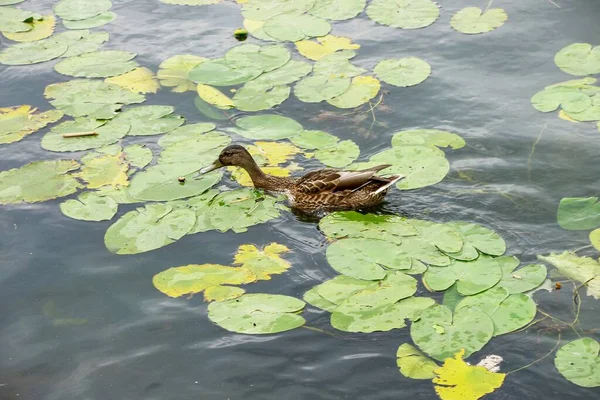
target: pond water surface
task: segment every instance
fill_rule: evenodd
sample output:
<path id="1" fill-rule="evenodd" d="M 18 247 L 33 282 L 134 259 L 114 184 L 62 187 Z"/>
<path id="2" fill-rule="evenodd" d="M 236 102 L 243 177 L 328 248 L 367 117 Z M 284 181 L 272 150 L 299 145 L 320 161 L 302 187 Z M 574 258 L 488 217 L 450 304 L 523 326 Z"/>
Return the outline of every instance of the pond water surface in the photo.
<path id="1" fill-rule="evenodd" d="M 408 328 L 370 335 L 338 332 L 329 325 L 329 314 L 310 307 L 304 312 L 308 327 L 273 335 L 241 335 L 226 331 L 207 319 L 207 305 L 201 297 L 170 299 L 152 287 L 152 276 L 168 267 L 202 263 L 229 264 L 240 244 L 284 243 L 292 252 L 285 257 L 293 264 L 288 272 L 246 287 L 249 292 L 283 294 L 300 298 L 308 289 L 336 275 L 324 256 L 327 242 L 315 223 L 285 211 L 281 217 L 238 234 L 210 232 L 188 236 L 169 246 L 143 254 L 124 256 L 109 253 L 102 239 L 112 221 L 93 223 L 69 219 L 59 211 L 60 199 L 37 204 L 3 206 L 0 210 L 0 399 L 358 399 L 436 399 L 431 382 L 406 379 L 397 370 L 395 353 L 399 344 L 411 341 Z M 413 55 L 424 59 L 432 66 L 432 77 L 415 87 L 402 89 L 384 85 L 386 111 L 375 110 L 378 123 L 368 132 L 372 119 L 358 122 L 350 116 L 333 119 L 319 118 L 320 112 L 344 113 L 326 103 L 308 104 L 291 97 L 274 111 L 299 121 L 306 129 L 319 129 L 358 143 L 362 160 L 389 146 L 392 133 L 405 129 L 434 128 L 460 133 L 468 145 L 460 150 L 446 152 L 452 169 L 442 182 L 422 189 L 390 192 L 381 211 L 439 222 L 458 220 L 477 222 L 498 232 L 507 241 L 507 254 L 518 256 L 523 263 L 536 262 L 536 255 L 588 246 L 587 232 L 561 230 L 555 219 L 560 198 L 598 195 L 600 184 L 600 133 L 593 122 L 576 124 L 536 111 L 529 102 L 532 95 L 547 85 L 572 79 L 554 65 L 553 54 L 571 42 L 597 43 L 600 36 L 600 3 L 596 0 L 554 0 L 559 7 L 546 0 L 497 0 L 493 6 L 504 8 L 510 18 L 500 29 L 481 35 L 463 35 L 450 28 L 450 16 L 464 6 L 486 7 L 487 1 L 459 2 L 440 0 L 441 16 L 431 27 L 415 30 L 402 30 L 376 24 L 363 13 L 352 20 L 332 23 L 334 35 L 347 36 L 362 46 L 352 63 L 371 70 L 382 58 Z M 163 60 L 180 53 L 216 58 L 237 44 L 231 33 L 243 24 L 239 5 L 234 2 L 198 7 L 173 6 L 153 0 L 112 0 L 118 19 L 102 28 L 112 35 L 104 48 L 136 52 L 138 63 L 155 71 Z M 570 384 L 554 369 L 553 355 L 528 368 L 508 376 L 505 385 L 486 399 L 598 399 L 600 392 Z M 0 107 L 29 104 L 46 111 L 50 107 L 43 95 L 45 85 L 70 79 L 53 71 L 54 61 L 30 66 L 0 67 Z M 556 345 L 558 331 L 536 325 L 526 331 L 494 338 L 472 360 L 476 362 L 489 353 L 503 356 L 502 372 L 514 370 L 543 356 Z M 14 169 L 34 160 L 65 158 L 63 154 L 42 150 L 39 140 L 47 128 L 17 143 L 0 146 L 0 170 Z M 172 105 L 189 123 L 211 121 L 194 107 L 195 93 L 175 94 L 164 88 L 144 103 Z M 535 293 L 539 308 L 566 320 L 572 320 L 571 290 Z M 583 295 L 581 328 L 591 330 L 600 326 L 596 300 Z M 18 6 L 45 14 L 51 12 L 53 0 L 34 0 Z M 80 323 L 52 324 L 58 318 L 78 318 Z M 562 331 L 563 343 L 577 338 L 570 330 Z M 124 205 L 115 219 L 136 207 Z M 155 137 L 141 140 L 156 149 Z M 578 254 L 599 257 L 592 248 Z M 215 121 L 220 128 L 230 125 L 230 121 Z M 234 188 L 236 184 L 224 178 L 223 183 Z M 600 340 L 597 330 L 588 336 Z M 1 48 L 11 43 L 2 37 Z M 317 167 L 311 160 L 302 167 Z"/>

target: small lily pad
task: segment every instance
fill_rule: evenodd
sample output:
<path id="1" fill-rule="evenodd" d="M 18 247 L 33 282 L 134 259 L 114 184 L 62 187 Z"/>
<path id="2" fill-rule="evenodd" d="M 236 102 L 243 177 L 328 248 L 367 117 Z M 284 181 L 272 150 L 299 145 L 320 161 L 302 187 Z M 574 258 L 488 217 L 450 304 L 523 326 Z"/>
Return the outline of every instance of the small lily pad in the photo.
<path id="1" fill-rule="evenodd" d="M 137 54 L 124 51 L 109 50 L 87 53 L 74 57 L 70 57 L 56 64 L 54 68 L 58 72 L 64 75 L 79 77 L 95 78 L 100 77 L 105 78 L 123 74 L 135 69 L 138 65 L 135 61 L 131 61 Z"/>
<path id="2" fill-rule="evenodd" d="M 304 61 L 290 60 L 284 65 L 276 69 L 261 75 L 252 81 L 257 83 L 266 84 L 273 86 L 279 86 L 294 83 L 310 73 L 312 69 L 312 65 Z"/>
<path id="3" fill-rule="evenodd" d="M 450 265 L 445 267 L 430 266 L 426 273 L 423 275 L 423 279 L 427 286 L 434 290 L 439 291 L 446 290 L 456 282 L 458 292 L 463 295 L 473 295 L 484 291 L 496 285 L 502 279 L 502 271 L 501 267 L 503 263 L 510 262 L 510 257 L 501 257 L 495 258 L 482 255 L 475 261 L 465 262 L 456 260 L 452 261 Z"/>
<path id="4" fill-rule="evenodd" d="M 439 9 L 437 4 L 430 0 L 374 0 L 367 6 L 367 15 L 374 21 L 380 24 L 403 29 L 416 29 L 423 28 L 432 24 L 439 18 Z"/>
<path id="5" fill-rule="evenodd" d="M 257 66 L 253 67 L 235 68 L 228 64 L 225 59 L 206 60 L 194 67 L 188 72 L 188 78 L 197 83 L 201 83 L 216 86 L 230 86 L 245 83 L 257 77 L 263 72 L 261 68 Z"/>
<path id="6" fill-rule="evenodd" d="M 242 6 L 242 14 L 245 18 L 258 21 L 264 21 L 280 14 L 290 13 L 291 14 L 301 14 L 307 12 L 312 9 L 315 3 L 315 0 L 274 1 L 272 0 L 246 0 Z"/>
<path id="7" fill-rule="evenodd" d="M 253 272 L 259 280 L 270 280 L 272 275 L 281 274 L 288 270 L 291 266 L 289 262 L 281 257 L 281 254 L 291 251 L 286 246 L 276 243 L 271 243 L 260 250 L 256 246 L 249 244 L 240 246 L 234 258 L 234 264 L 240 266 Z"/>
<path id="8" fill-rule="evenodd" d="M 339 138 L 333 135 L 326 132 L 314 130 L 304 130 L 297 136 L 295 136 L 289 139 L 293 144 L 301 148 L 306 149 L 325 149 L 330 148 L 334 146 L 339 142 Z"/>
<path id="9" fill-rule="evenodd" d="M 37 109 L 27 105 L 16 107 L 0 108 L 0 144 L 9 144 L 20 140 L 44 127 L 61 119 L 63 114 L 60 110 L 51 110 L 41 113 L 36 113 Z"/>
<path id="10" fill-rule="evenodd" d="M 346 77 L 331 75 L 319 74 L 306 77 L 298 82 L 295 86 L 294 93 L 299 100 L 308 103 L 317 103 L 323 101 L 327 101 L 341 95 L 348 90 L 351 84 L 351 79 Z"/>
<path id="11" fill-rule="evenodd" d="M 112 122 L 118 125 L 124 125 L 129 126 L 128 133 L 129 136 L 144 136 L 155 135 L 169 132 L 179 127 L 185 122 L 184 118 L 178 115 L 173 115 L 174 109 L 172 106 L 166 106 L 152 105 L 150 106 L 141 106 L 130 108 L 116 116 Z"/>
<path id="12" fill-rule="evenodd" d="M 460 233 L 463 238 L 464 244 L 460 252 L 447 254 L 456 259 L 466 261 L 474 260 L 479 256 L 479 252 L 490 255 L 497 256 L 501 256 L 506 250 L 506 244 L 500 235 L 489 229 L 480 225 L 463 222 L 454 222 L 450 224 L 456 231 Z"/>
<path id="13" fill-rule="evenodd" d="M 556 267 L 562 275 L 574 281 L 587 285 L 587 295 L 600 300 L 600 262 L 590 257 L 581 257 L 572 252 L 566 251 L 560 254 L 553 253 L 547 256 L 542 256 L 538 255 L 538 259 L 546 262 Z"/>
<path id="14" fill-rule="evenodd" d="M 158 145 L 164 148 L 172 144 L 174 144 L 180 141 L 194 138 L 211 131 L 215 129 L 216 125 L 212 123 L 198 123 L 192 124 L 184 125 L 176 129 L 169 132 L 161 137 L 158 141 Z"/>
<path id="15" fill-rule="evenodd" d="M 13 33 L 20 32 L 26 32 L 32 30 L 32 24 L 25 21 L 31 21 L 31 19 L 35 19 L 40 20 L 41 16 L 33 12 L 13 7 L 0 7 L 0 31 Z M 5 5 L 18 3 L 16 2 L 11 2 Z"/>
<path id="16" fill-rule="evenodd" d="M 327 35 L 331 29 L 331 25 L 325 20 L 309 14 L 301 14 L 290 13 L 286 14 L 281 14 L 268 19 L 265 23 L 263 28 L 266 34 L 275 39 L 282 41 L 289 41 L 294 42 L 312 37 L 317 37 Z"/>
<path id="17" fill-rule="evenodd" d="M 452 28 L 459 32 L 466 34 L 479 34 L 492 31 L 500 27 L 504 24 L 508 17 L 505 11 L 499 8 L 488 9 L 484 12 L 482 9 L 475 7 L 466 7 L 454 14 L 449 22 Z"/>
<path id="18" fill-rule="evenodd" d="M 593 229 L 600 226 L 600 202 L 597 197 L 588 197 L 586 198 L 562 198 L 558 208 L 557 217 L 558 224 L 564 229 L 571 230 L 584 230 Z"/>
<path id="19" fill-rule="evenodd" d="M 558 350 L 556 354 L 554 363 L 558 371 L 568 380 L 579 386 L 591 388 L 596 387 L 600 387 L 600 358 L 599 354 L 600 348 L 600 344 L 595 340 L 591 338 L 582 338 L 573 341 L 565 345 Z"/>
<path id="20" fill-rule="evenodd" d="M 438 368 L 438 364 L 409 343 L 405 343 L 400 345 L 397 351 L 396 358 L 397 356 L 397 365 L 402 375 L 408 378 L 415 379 L 433 379 L 436 375 L 433 371 Z"/>
<path id="21" fill-rule="evenodd" d="M 114 84 L 126 89 L 134 93 L 155 93 L 159 90 L 160 86 L 153 72 L 149 69 L 144 67 L 140 67 L 126 73 L 104 80 L 108 83 Z"/>
<path id="22" fill-rule="evenodd" d="M 157 73 L 157 77 L 162 85 L 166 87 L 173 87 L 172 91 L 178 93 L 196 90 L 196 84 L 189 79 L 188 76 L 189 72 L 195 67 L 208 59 L 205 58 L 187 54 L 183 55 L 176 55 L 164 61 L 159 65 L 159 69 Z"/>
<path id="23" fill-rule="evenodd" d="M 117 18 L 117 14 L 113 12 L 109 11 L 105 11 L 93 17 L 81 20 L 69 20 L 63 19 L 63 25 L 68 29 L 73 30 L 90 29 L 102 26 L 107 24 L 113 21 Z"/>
<path id="24" fill-rule="evenodd" d="M 110 197 L 106 196 L 101 196 L 93 192 L 84 192 L 75 199 L 68 200 L 60 204 L 61 212 L 69 218 L 86 221 L 103 221 L 112 219 L 117 212 L 118 208 L 118 203 Z"/>
<path id="25" fill-rule="evenodd" d="M 235 69 L 253 69 L 258 68 L 265 72 L 272 71 L 284 65 L 290 60 L 291 56 L 289 52 L 284 46 L 278 45 L 265 45 L 261 46 L 256 44 L 243 44 L 230 49 L 226 54 L 224 58 L 228 65 Z"/>
<path id="26" fill-rule="evenodd" d="M 54 30 L 56 21 L 54 15 L 45 15 L 42 19 L 38 20 L 34 19 L 32 23 L 32 29 L 26 32 L 17 32 L 13 33 L 4 31 L 3 33 L 4 36 L 9 39 L 18 42 L 32 42 L 48 38 L 54 33 Z"/>
<path id="27" fill-rule="evenodd" d="M 397 146 L 416 145 L 435 147 L 439 147 L 455 149 L 459 149 L 465 146 L 465 142 L 463 138 L 456 134 L 450 132 L 434 129 L 417 129 L 413 130 L 408 130 L 397 132 L 393 135 L 391 143 L 395 147 Z"/>
<path id="28" fill-rule="evenodd" d="M 360 155 L 360 148 L 352 140 L 345 140 L 339 142 L 336 146 L 317 150 L 315 153 L 315 158 L 324 164 L 331 167 L 340 168 L 347 166 L 353 162 Z"/>
<path id="29" fill-rule="evenodd" d="M 573 43 L 560 50 L 555 56 L 554 60 L 557 66 L 566 73 L 577 76 L 582 76 L 598 74 L 600 73 L 600 46 L 592 47 L 592 45 L 587 43 Z"/>
<path id="30" fill-rule="evenodd" d="M 250 112 L 265 110 L 272 108 L 281 104 L 290 96 L 290 88 L 287 86 L 273 86 L 267 83 L 268 84 L 252 81 L 247 83 L 237 91 L 233 99 L 233 103 L 238 110 Z"/>
<path id="31" fill-rule="evenodd" d="M 0 53 L 0 63 L 7 65 L 24 65 L 40 63 L 60 57 L 66 53 L 68 49 L 68 45 L 64 42 L 59 40 L 55 37 L 50 38 L 33 42 L 29 42 L 19 43 L 6 48 Z"/>
<path id="32" fill-rule="evenodd" d="M 426 80 L 431 73 L 431 68 L 429 64 L 420 58 L 414 57 L 407 57 L 400 59 L 388 59 L 380 61 L 373 70 L 374 74 L 381 80 L 389 84 L 400 87 L 407 87 L 416 85 Z"/>
<path id="33" fill-rule="evenodd" d="M 502 271 L 503 275 L 501 280 L 497 286 L 507 289 L 510 294 L 525 293 L 538 287 L 545 281 L 547 274 L 547 270 L 545 266 L 541 264 L 534 264 L 528 265 L 516 270 L 517 265 L 519 264 L 518 260 L 514 263 L 506 263 L 502 265 Z"/>
<path id="34" fill-rule="evenodd" d="M 362 12 L 366 4 L 366 0 L 315 0 L 315 4 L 309 11 L 310 14 L 324 19 L 340 21 L 341 20 L 347 20 L 353 18 Z"/>
<path id="35" fill-rule="evenodd" d="M 350 86 L 345 92 L 338 96 L 327 100 L 328 103 L 336 107 L 346 109 L 351 108 L 355 108 L 370 101 L 372 99 L 379 93 L 380 87 L 380 83 L 377 79 L 370 76 L 357 76 L 352 79 Z"/>
<path id="36" fill-rule="evenodd" d="M 115 124 L 93 119 L 79 118 L 73 121 L 66 121 L 54 127 L 42 138 L 41 145 L 43 149 L 59 152 L 72 152 L 97 148 L 115 143 L 126 135 L 129 129 L 128 126 Z M 76 133 L 81 132 L 96 132 L 98 135 L 67 138 L 63 137 L 64 134 Z"/>
<path id="37" fill-rule="evenodd" d="M 130 145 L 124 148 L 124 151 L 127 162 L 132 166 L 141 169 L 147 166 L 151 162 L 153 158 L 153 154 L 152 150 L 144 145 L 138 144 L 133 144 L 135 145 Z"/>
<path id="38" fill-rule="evenodd" d="M 233 129 L 234 132 L 244 137 L 251 139 L 276 140 L 293 137 L 299 134 L 303 129 L 301 125 L 293 119 L 273 114 L 265 114 L 261 115 L 242 117 L 235 122 L 239 129 Z"/>

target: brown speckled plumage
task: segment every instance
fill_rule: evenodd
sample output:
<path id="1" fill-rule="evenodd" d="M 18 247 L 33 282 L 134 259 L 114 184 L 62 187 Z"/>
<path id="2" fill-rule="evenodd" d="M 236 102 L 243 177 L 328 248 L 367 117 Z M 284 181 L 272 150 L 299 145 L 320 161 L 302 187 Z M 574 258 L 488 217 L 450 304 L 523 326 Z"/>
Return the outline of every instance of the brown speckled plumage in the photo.
<path id="1" fill-rule="evenodd" d="M 245 169 L 250 176 L 255 187 L 270 192 L 286 194 L 292 207 L 308 212 L 323 211 L 350 210 L 372 207 L 380 203 L 384 198 L 389 187 L 404 177 L 400 175 L 385 178 L 374 175 L 391 165 L 381 165 L 358 171 L 347 171 L 328 168 L 312 171 L 299 178 L 283 177 L 275 177 L 262 172 L 252 157 L 244 147 L 237 145 L 230 145 L 224 149 L 212 167 L 207 168 L 205 172 L 225 166 L 237 166 Z"/>

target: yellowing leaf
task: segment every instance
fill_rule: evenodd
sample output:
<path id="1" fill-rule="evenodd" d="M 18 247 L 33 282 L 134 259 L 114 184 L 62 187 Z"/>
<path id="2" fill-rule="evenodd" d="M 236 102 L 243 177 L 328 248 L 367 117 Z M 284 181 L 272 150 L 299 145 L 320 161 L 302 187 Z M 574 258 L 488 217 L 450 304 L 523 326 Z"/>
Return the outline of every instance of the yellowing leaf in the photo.
<path id="1" fill-rule="evenodd" d="M 289 262 L 281 258 L 279 254 L 289 252 L 289 249 L 284 245 L 276 243 L 271 243 L 260 250 L 254 245 L 248 244 L 240 246 L 234 260 L 234 264 L 239 264 L 243 268 L 251 270 L 256 275 L 258 280 L 271 280 L 270 275 L 280 274 L 288 270 L 291 266 Z"/>
<path id="2" fill-rule="evenodd" d="M 600 251 L 600 228 L 599 228 L 597 229 L 596 229 L 589 234 L 589 238 L 593 247 Z"/>
<path id="3" fill-rule="evenodd" d="M 77 176 L 88 183 L 87 187 L 93 189 L 109 185 L 115 187 L 129 185 L 127 172 L 129 165 L 125 162 L 123 153 L 114 155 L 106 154 L 91 158 L 91 156 L 83 159 L 83 166 Z"/>
<path id="4" fill-rule="evenodd" d="M 117 85 L 135 93 L 156 93 L 160 87 L 160 86 L 153 72 L 149 69 L 144 67 L 140 67 L 129 72 L 115 77 L 107 78 L 105 82 Z"/>
<path id="5" fill-rule="evenodd" d="M 166 60 L 160 64 L 157 76 L 163 86 L 168 87 L 174 87 L 171 91 L 178 93 L 196 90 L 196 84 L 188 79 L 188 75 L 189 71 L 198 65 L 207 60 L 206 58 L 186 54 L 184 55 L 176 55 Z"/>
<path id="6" fill-rule="evenodd" d="M 278 165 L 286 162 L 291 157 L 296 154 L 301 153 L 301 150 L 297 147 L 290 143 L 282 142 L 255 142 L 254 146 L 249 146 L 248 151 L 254 156 L 258 155 L 264 157 L 267 165 L 272 166 Z"/>
<path id="7" fill-rule="evenodd" d="M 23 105 L 16 107 L 0 108 L 0 144 L 6 144 L 18 141 L 51 123 L 55 122 L 62 118 L 64 112 L 56 110 L 52 110 L 42 113 L 35 114 L 37 110 L 28 105 Z"/>
<path id="8" fill-rule="evenodd" d="M 348 90 L 342 94 L 327 101 L 330 104 L 339 108 L 354 108 L 366 103 L 376 96 L 380 89 L 380 81 L 371 76 L 357 76 L 354 77 Z"/>
<path id="9" fill-rule="evenodd" d="M 253 185 L 252 181 L 250 177 L 244 169 L 237 167 L 228 167 L 228 170 L 232 173 L 232 177 L 242 186 L 252 187 Z M 285 177 L 289 176 L 291 171 L 285 167 L 275 166 L 266 166 L 260 168 L 266 173 L 274 176 L 281 177 Z"/>
<path id="10" fill-rule="evenodd" d="M 226 110 L 234 107 L 233 101 L 219 90 L 209 85 L 203 84 L 197 84 L 197 91 L 200 98 L 206 102 L 218 108 Z"/>
<path id="11" fill-rule="evenodd" d="M 435 390 L 442 400 L 476 400 L 492 392 L 503 384 L 506 374 L 490 372 L 486 368 L 478 366 L 471 366 L 465 363 L 462 358 L 466 350 L 463 349 L 455 355 L 455 358 L 447 358 L 443 366 L 433 371 L 439 376 L 433 379 L 435 386 Z"/>
<path id="12" fill-rule="evenodd" d="M 244 294 L 245 290 L 241 288 L 233 286 L 212 286 L 205 289 L 204 293 L 204 297 L 205 301 L 223 301 L 232 299 L 237 298 Z"/>
<path id="13" fill-rule="evenodd" d="M 53 34 L 55 26 L 56 21 L 54 15 L 48 15 L 43 17 L 43 19 L 39 20 L 34 19 L 31 25 L 34 27 L 30 30 L 25 32 L 18 32 L 14 33 L 8 32 L 3 32 L 4 36 L 9 39 L 18 42 L 32 42 L 47 38 Z"/>
<path id="14" fill-rule="evenodd" d="M 317 38 L 318 43 L 310 40 L 304 40 L 296 42 L 295 44 L 300 54 L 312 60 L 318 60 L 325 56 L 333 53 L 339 50 L 354 50 L 360 48 L 360 45 L 351 43 L 351 39 L 346 37 L 340 37 L 331 35 L 327 35 L 323 37 Z"/>
<path id="15" fill-rule="evenodd" d="M 559 118 L 570 122 L 579 123 L 579 121 L 575 120 L 565 113 L 563 109 L 561 109 L 558 114 Z"/>

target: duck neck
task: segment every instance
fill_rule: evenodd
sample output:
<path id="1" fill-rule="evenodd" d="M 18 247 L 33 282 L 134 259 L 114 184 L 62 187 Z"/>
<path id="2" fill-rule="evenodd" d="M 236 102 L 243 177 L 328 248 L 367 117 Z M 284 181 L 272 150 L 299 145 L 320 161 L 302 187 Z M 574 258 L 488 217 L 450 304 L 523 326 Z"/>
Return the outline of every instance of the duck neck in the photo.
<path id="1" fill-rule="evenodd" d="M 274 191 L 278 191 L 283 190 L 288 188 L 289 184 L 289 179 L 280 177 L 276 177 L 268 174 L 265 174 L 260 168 L 253 159 L 252 163 L 249 163 L 241 167 L 249 174 L 249 175 L 253 183 L 254 187 L 267 190 Z"/>

